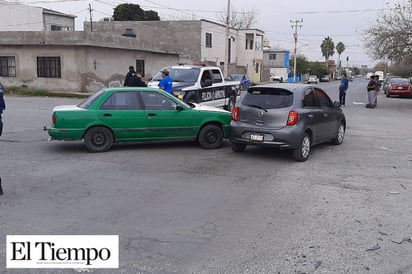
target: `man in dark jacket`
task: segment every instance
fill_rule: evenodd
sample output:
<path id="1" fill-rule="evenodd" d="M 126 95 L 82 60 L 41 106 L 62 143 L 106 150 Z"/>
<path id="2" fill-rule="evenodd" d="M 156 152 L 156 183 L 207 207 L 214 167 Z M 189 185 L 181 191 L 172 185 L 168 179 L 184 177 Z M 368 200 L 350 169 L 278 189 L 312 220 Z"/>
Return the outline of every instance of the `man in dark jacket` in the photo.
<path id="1" fill-rule="evenodd" d="M 2 118 L 2 113 L 6 108 L 4 98 L 4 87 L 0 82 L 0 137 L 2 134 L 3 125 Z"/>
<path id="2" fill-rule="evenodd" d="M 132 87 L 145 87 L 147 86 L 145 82 L 142 80 L 141 75 L 140 73 L 134 73 L 129 79 L 127 86 Z"/>
<path id="3" fill-rule="evenodd" d="M 134 75 L 132 74 L 136 74 L 136 73 L 133 66 L 129 66 L 129 70 L 127 74 L 126 75 L 124 82 L 124 86 L 127 87 L 125 86 L 129 86 L 129 82 L 130 78 Z"/>

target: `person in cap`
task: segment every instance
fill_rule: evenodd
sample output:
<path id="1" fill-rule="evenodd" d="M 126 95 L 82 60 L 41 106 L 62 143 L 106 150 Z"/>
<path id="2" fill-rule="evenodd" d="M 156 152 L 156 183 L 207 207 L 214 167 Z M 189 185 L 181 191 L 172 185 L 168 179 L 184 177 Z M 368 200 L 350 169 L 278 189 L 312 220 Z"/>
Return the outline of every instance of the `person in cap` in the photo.
<path id="1" fill-rule="evenodd" d="M 130 79 L 133 75 L 137 74 L 136 73 L 133 66 L 129 66 L 129 70 L 127 74 L 126 75 L 124 82 L 124 86 L 126 87 L 129 86 Z"/>
<path id="2" fill-rule="evenodd" d="M 172 94 L 173 86 L 173 80 L 169 75 L 169 71 L 166 69 L 164 69 L 161 71 L 163 79 L 161 80 L 159 84 L 159 88 L 171 94 Z"/>

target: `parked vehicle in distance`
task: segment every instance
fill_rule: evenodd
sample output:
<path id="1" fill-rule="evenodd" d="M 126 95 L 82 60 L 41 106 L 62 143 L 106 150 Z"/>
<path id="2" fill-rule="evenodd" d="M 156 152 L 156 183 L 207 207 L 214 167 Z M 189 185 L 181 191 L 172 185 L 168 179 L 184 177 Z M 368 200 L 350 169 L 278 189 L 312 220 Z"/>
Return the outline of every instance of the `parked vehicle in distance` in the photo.
<path id="1" fill-rule="evenodd" d="M 242 89 L 245 90 L 249 88 L 252 84 L 252 80 L 245 74 L 233 74 L 229 76 L 229 80 L 239 81 Z"/>
<path id="2" fill-rule="evenodd" d="M 268 84 L 251 87 L 243 97 L 241 101 L 232 112 L 232 120 L 230 124 L 230 139 L 233 152 L 243 152 L 248 145 L 273 147 L 292 150 L 294 159 L 298 161 L 307 161 L 312 146 L 321 143 L 330 141 L 337 146 L 343 142 L 346 128 L 346 119 L 338 102 L 333 102 L 325 92 L 315 85 L 293 84 L 272 84 Z"/>
<path id="3" fill-rule="evenodd" d="M 390 75 L 386 77 L 382 84 L 382 89 L 384 93 L 385 95 L 389 86 L 390 80 L 394 78 L 402 78 L 399 76 Z"/>
<path id="4" fill-rule="evenodd" d="M 270 68 L 270 81 L 281 83 L 286 82 L 288 82 L 288 68 Z"/>
<path id="5" fill-rule="evenodd" d="M 319 80 L 316 75 L 309 75 L 307 81 L 306 79 L 306 83 L 311 84 L 316 84 L 320 81 Z"/>
<path id="6" fill-rule="evenodd" d="M 51 126 L 47 130 L 52 140 L 82 140 L 87 150 L 91 152 L 104 152 L 109 150 L 114 143 L 131 142 L 144 142 L 197 141 L 202 148 L 211 149 L 220 147 L 224 138 L 228 137 L 229 124 L 231 119 L 231 113 L 222 109 L 191 103 L 187 104 L 171 95 L 159 89 L 133 87 L 128 88 L 114 88 L 104 89 L 99 91 L 77 105 L 57 106 L 53 109 Z"/>
<path id="7" fill-rule="evenodd" d="M 365 77 L 366 80 L 369 80 L 372 75 L 373 77 L 374 73 L 370 72 L 368 72 Z"/>
<path id="8" fill-rule="evenodd" d="M 375 71 L 375 75 L 374 73 L 375 76 L 379 76 L 379 79 L 378 80 L 382 82 L 385 80 L 385 75 L 383 71 Z"/>
<path id="9" fill-rule="evenodd" d="M 386 93 L 386 97 L 389 97 L 393 95 L 404 96 L 412 96 L 412 86 L 410 80 L 407 78 L 392 78 L 389 82 L 389 84 Z"/>
<path id="10" fill-rule="evenodd" d="M 203 104 L 216 107 L 220 107 L 225 109 L 231 111 L 239 98 L 241 86 L 239 81 L 229 81 L 224 78 L 220 67 L 206 66 L 177 65 L 165 67 L 160 71 L 166 70 L 165 69 L 169 71 L 169 75 L 173 80 L 173 95 L 186 102 L 191 102 Z M 148 87 L 158 88 L 159 83 L 162 79 L 162 73 L 158 72 L 148 84 Z"/>
<path id="11" fill-rule="evenodd" d="M 330 80 L 330 76 L 328 75 L 322 75 L 320 79 L 320 82 L 329 82 Z"/>

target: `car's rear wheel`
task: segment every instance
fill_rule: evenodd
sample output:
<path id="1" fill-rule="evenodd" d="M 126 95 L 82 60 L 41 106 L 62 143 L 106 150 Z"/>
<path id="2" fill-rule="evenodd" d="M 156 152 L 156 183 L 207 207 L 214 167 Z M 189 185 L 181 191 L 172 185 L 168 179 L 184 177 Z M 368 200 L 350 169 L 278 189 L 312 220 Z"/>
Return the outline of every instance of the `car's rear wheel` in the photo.
<path id="1" fill-rule="evenodd" d="M 388 97 L 389 99 L 390 95 L 388 91 L 386 93 L 386 97 Z"/>
<path id="2" fill-rule="evenodd" d="M 306 161 L 308 158 L 310 153 L 311 145 L 311 141 L 309 135 L 306 133 L 305 133 L 300 143 L 299 147 L 293 150 L 293 156 L 294 160 L 301 162 Z"/>
<path id="3" fill-rule="evenodd" d="M 223 131 L 219 126 L 215 125 L 206 125 L 201 129 L 199 134 L 198 137 L 198 142 L 200 146 L 206 149 L 213 149 L 218 148 L 222 145 L 223 141 Z"/>
<path id="4" fill-rule="evenodd" d="M 342 143 L 344 139 L 345 131 L 345 127 L 343 123 L 341 122 L 338 127 L 337 131 L 334 138 L 332 140 L 332 144 L 338 145 L 342 144 Z"/>
<path id="5" fill-rule="evenodd" d="M 244 144 L 237 143 L 232 141 L 231 143 L 231 147 L 233 152 L 241 152 L 245 151 L 246 147 L 246 145 Z"/>
<path id="6" fill-rule="evenodd" d="M 113 144 L 113 142 L 114 138 L 112 133 L 109 129 L 105 127 L 104 127 L 99 126 L 88 129 L 88 130 L 84 136 L 84 144 L 87 150 L 91 152 L 104 152 L 109 150 Z"/>

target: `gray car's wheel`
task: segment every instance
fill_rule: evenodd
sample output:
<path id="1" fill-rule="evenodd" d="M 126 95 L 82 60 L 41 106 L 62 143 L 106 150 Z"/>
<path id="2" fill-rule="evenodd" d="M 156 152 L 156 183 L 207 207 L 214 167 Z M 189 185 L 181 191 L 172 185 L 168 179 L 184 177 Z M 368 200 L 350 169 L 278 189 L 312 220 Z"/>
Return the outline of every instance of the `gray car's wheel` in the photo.
<path id="1" fill-rule="evenodd" d="M 200 146 L 206 149 L 213 149 L 218 148 L 222 145 L 223 141 L 223 131 L 219 126 L 213 125 L 206 125 L 201 129 L 199 134 L 198 137 L 198 142 Z"/>
<path id="2" fill-rule="evenodd" d="M 293 150 L 293 158 L 297 161 L 302 162 L 307 160 L 309 156 L 311 147 L 311 141 L 309 135 L 306 133 L 305 133 L 300 143 L 299 147 Z"/>
<path id="3" fill-rule="evenodd" d="M 231 147 L 233 152 L 242 152 L 246 149 L 246 145 L 244 144 L 237 143 L 232 141 L 231 143 Z"/>
<path id="4" fill-rule="evenodd" d="M 345 127 L 343 123 L 341 122 L 338 127 L 337 131 L 334 138 L 332 140 L 332 144 L 338 145 L 342 144 L 342 143 L 344 139 L 345 131 Z"/>
<path id="5" fill-rule="evenodd" d="M 112 132 L 107 128 L 105 127 L 97 126 L 99 127 L 95 127 L 88 129 L 88 130 L 84 136 L 84 144 L 87 150 L 91 152 L 104 152 L 109 150 L 113 144 L 113 140 L 114 140 Z"/>

